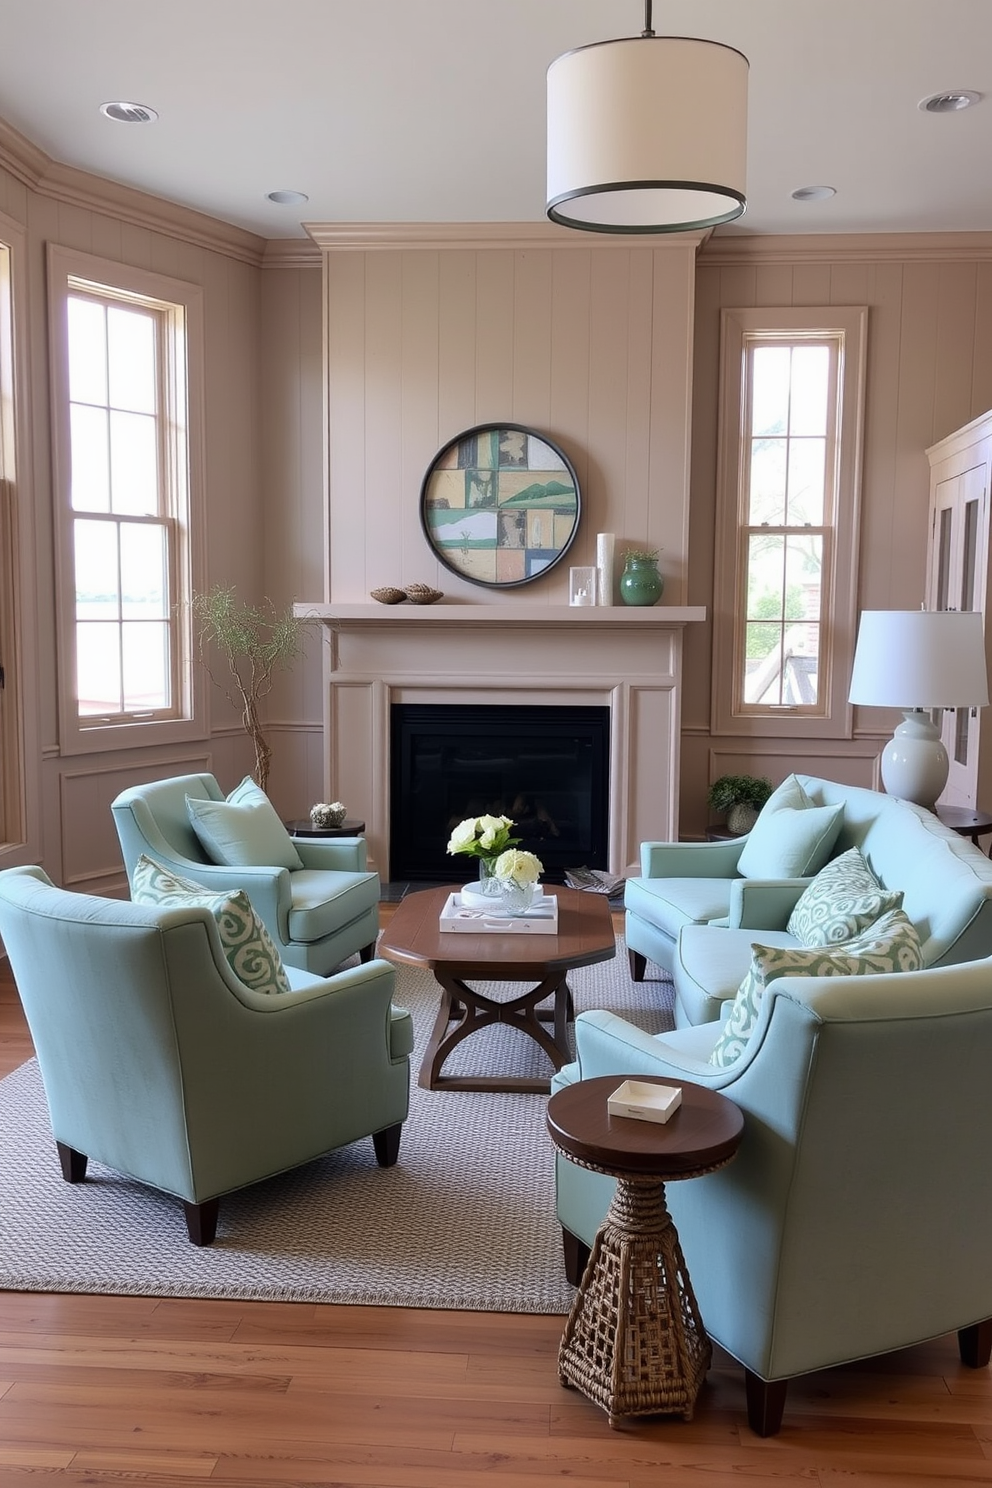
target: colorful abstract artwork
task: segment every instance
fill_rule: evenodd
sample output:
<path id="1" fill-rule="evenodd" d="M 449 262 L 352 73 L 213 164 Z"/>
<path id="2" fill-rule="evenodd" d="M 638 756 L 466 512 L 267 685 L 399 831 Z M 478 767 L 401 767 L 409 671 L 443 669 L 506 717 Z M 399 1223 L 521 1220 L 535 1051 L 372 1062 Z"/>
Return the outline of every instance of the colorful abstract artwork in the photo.
<path id="1" fill-rule="evenodd" d="M 575 472 L 564 453 L 544 435 L 513 425 L 482 425 L 458 435 L 441 449 L 428 470 L 421 489 L 421 520 L 427 540 L 444 566 L 473 583 L 498 587 L 527 583 L 539 577 L 563 557 L 577 532 L 581 501 Z"/>

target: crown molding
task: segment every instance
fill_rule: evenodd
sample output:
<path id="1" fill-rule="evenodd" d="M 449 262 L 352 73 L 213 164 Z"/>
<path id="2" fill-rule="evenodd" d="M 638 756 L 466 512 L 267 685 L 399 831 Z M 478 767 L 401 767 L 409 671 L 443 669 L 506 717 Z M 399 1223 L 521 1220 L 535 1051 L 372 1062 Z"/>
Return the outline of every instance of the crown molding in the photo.
<path id="1" fill-rule="evenodd" d="M 56 161 L 0 117 L 0 164 L 34 193 L 71 205 L 110 215 L 117 221 L 164 234 L 255 266 L 261 265 L 267 241 L 255 234 L 195 210 Z"/>
<path id="2" fill-rule="evenodd" d="M 538 249 L 630 250 L 639 247 L 683 252 L 688 248 L 695 252 L 708 235 L 692 233 L 646 235 L 581 232 L 542 220 L 531 222 L 460 222 L 303 223 L 303 227 L 322 251 L 426 250 L 463 249 Z"/>
<path id="3" fill-rule="evenodd" d="M 323 260 L 321 250 L 311 238 L 270 240 L 266 241 L 262 262 L 262 269 L 303 268 L 321 269 Z"/>
<path id="4" fill-rule="evenodd" d="M 968 261 L 992 260 L 992 233 L 985 232 L 926 233 L 782 235 L 712 235 L 699 254 L 699 266 L 736 266 L 764 263 L 804 262 L 874 262 L 955 260 Z"/>

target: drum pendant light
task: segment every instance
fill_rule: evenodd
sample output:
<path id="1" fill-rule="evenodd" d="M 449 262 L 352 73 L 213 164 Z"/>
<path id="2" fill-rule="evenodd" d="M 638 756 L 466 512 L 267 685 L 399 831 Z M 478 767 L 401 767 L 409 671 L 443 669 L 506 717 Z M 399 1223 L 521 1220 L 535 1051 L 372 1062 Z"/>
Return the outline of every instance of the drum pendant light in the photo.
<path id="1" fill-rule="evenodd" d="M 640 36 L 587 45 L 559 56 L 547 70 L 547 217 L 565 226 L 591 231 L 635 234 L 699 230 L 734 220 L 745 211 L 748 59 L 734 48 L 702 39 L 655 35 L 651 23 L 651 0 L 645 0 L 645 28 Z"/>

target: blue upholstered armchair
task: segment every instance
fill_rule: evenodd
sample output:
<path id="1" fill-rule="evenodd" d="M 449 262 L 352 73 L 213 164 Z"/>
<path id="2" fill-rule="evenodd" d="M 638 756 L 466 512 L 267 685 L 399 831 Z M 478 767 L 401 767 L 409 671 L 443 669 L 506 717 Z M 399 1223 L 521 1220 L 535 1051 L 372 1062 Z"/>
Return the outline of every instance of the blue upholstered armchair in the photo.
<path id="1" fill-rule="evenodd" d="M 901 1348 L 957 1330 L 964 1363 L 987 1365 L 992 1347 L 992 1273 L 988 1253 L 992 1208 L 988 1139 L 992 1126 L 992 960 L 886 975 L 781 977 L 766 987 L 754 1032 L 737 1062 L 724 1070 L 707 1062 L 722 1025 L 717 1021 L 653 1037 L 606 1011 L 581 1014 L 575 1022 L 577 1062 L 558 1072 L 552 1088 L 583 1078 L 648 1074 L 692 1081 L 723 1093 L 745 1113 L 744 1138 L 735 1160 L 718 1173 L 667 1184 L 667 1196 L 705 1326 L 712 1338 L 745 1366 L 749 1422 L 761 1436 L 779 1429 L 790 1377 Z M 557 1199 L 570 1279 L 575 1280 L 612 1195 L 613 1181 L 558 1158 Z"/>
<path id="2" fill-rule="evenodd" d="M 242 887 L 273 939 L 285 963 L 324 977 L 357 951 L 365 961 L 372 957 L 378 930 L 379 877 L 367 870 L 364 838 L 296 839 L 290 844 L 300 866 L 224 866 L 210 861 L 190 822 L 187 797 L 206 802 L 225 802 L 224 794 L 212 774 L 184 775 L 132 787 L 121 793 L 111 805 L 129 880 L 133 881 L 136 863 L 143 853 L 179 875 L 214 891 Z"/>
<path id="3" fill-rule="evenodd" d="M 249 989 L 231 972 L 211 910 L 202 907 L 160 908 L 62 891 L 38 867 L 0 871 L 0 928 L 38 1057 L 63 1173 L 70 1183 L 84 1180 L 88 1157 L 183 1200 L 192 1243 L 209 1245 L 215 1236 L 220 1197 L 371 1134 L 380 1166 L 396 1162 L 402 1124 L 407 1116 L 412 1019 L 391 1003 L 395 971 L 381 959 L 348 969 L 327 980 L 287 967 L 290 992 L 266 995 Z"/>

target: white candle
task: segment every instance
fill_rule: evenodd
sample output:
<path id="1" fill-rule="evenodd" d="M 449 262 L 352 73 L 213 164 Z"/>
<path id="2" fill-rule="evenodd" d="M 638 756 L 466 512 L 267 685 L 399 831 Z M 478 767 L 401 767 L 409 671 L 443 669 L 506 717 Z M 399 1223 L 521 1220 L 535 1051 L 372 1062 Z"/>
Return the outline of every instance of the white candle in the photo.
<path id="1" fill-rule="evenodd" d="M 597 597 L 596 602 L 600 605 L 612 605 L 614 601 L 614 557 L 615 537 L 614 533 L 599 533 L 597 537 Z"/>

